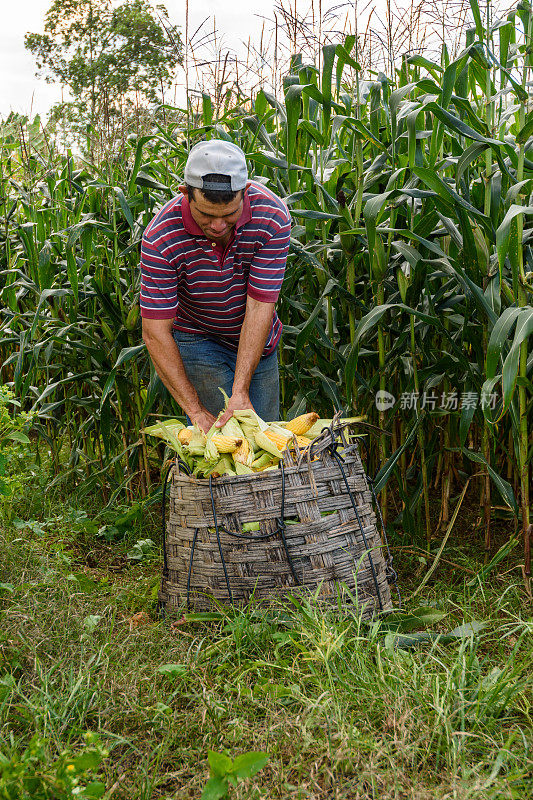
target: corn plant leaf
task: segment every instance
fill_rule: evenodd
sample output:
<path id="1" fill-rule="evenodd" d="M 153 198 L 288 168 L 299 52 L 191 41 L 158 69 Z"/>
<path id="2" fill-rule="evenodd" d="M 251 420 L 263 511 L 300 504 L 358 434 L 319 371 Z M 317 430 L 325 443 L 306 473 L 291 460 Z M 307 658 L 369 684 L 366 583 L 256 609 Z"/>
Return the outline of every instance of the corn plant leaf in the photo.
<path id="1" fill-rule="evenodd" d="M 505 504 L 518 516 L 519 512 L 518 505 L 511 485 L 494 470 L 482 454 L 463 447 L 461 452 L 472 461 L 484 465 L 487 469 L 489 474 Z"/>
<path id="2" fill-rule="evenodd" d="M 520 351 L 522 343 L 528 339 L 533 332 L 533 307 L 524 307 L 519 317 L 517 318 L 514 339 L 508 354 L 504 362 L 502 372 L 503 407 L 500 416 L 500 420 L 509 407 L 513 396 L 517 381 L 519 368 Z"/>
<path id="3" fill-rule="evenodd" d="M 462 403 L 459 422 L 459 440 L 462 447 L 465 444 L 469 430 L 475 415 L 477 408 L 477 392 L 474 391 L 472 385 L 467 382 L 465 396 L 466 396 Z M 470 402 L 466 399 L 470 395 Z"/>
<path id="4" fill-rule="evenodd" d="M 533 206 L 524 206 L 513 204 L 508 210 L 502 222 L 496 230 L 496 245 L 498 257 L 498 261 L 500 270 L 500 282 L 502 279 L 502 272 L 506 257 L 508 253 L 510 235 L 511 231 L 511 225 L 517 216 L 524 214 L 533 214 Z"/>
<path id="5" fill-rule="evenodd" d="M 124 214 L 124 216 L 130 228 L 133 229 L 135 225 L 134 218 L 125 196 L 123 190 L 118 187 L 114 187 L 115 192 L 117 196 L 120 206 Z"/>
<path id="6" fill-rule="evenodd" d="M 502 356 L 504 346 L 507 341 L 508 335 L 517 318 L 521 313 L 522 309 L 514 307 L 510 307 L 505 310 L 495 323 L 491 333 L 487 349 L 486 364 L 486 374 L 488 379 L 494 378 L 496 374 L 496 370 Z"/>
<path id="7" fill-rule="evenodd" d="M 472 14 L 474 18 L 476 30 L 476 34 L 479 39 L 484 39 L 484 30 L 482 21 L 481 14 L 479 7 L 478 0 L 469 0 L 470 7 Z"/>
<path id="8" fill-rule="evenodd" d="M 166 186 L 167 185 L 161 183 L 145 172 L 141 170 L 136 174 L 135 183 L 139 186 L 145 188 L 149 188 L 158 190 L 166 193 L 170 193 L 171 191 L 170 187 Z"/>
<path id="9" fill-rule="evenodd" d="M 401 446 L 397 449 L 387 461 L 378 471 L 374 479 L 374 489 L 377 495 L 381 491 L 388 481 L 393 473 L 395 467 L 401 455 L 409 446 L 414 439 L 419 426 L 424 415 L 420 415 L 416 419 L 404 441 Z"/>

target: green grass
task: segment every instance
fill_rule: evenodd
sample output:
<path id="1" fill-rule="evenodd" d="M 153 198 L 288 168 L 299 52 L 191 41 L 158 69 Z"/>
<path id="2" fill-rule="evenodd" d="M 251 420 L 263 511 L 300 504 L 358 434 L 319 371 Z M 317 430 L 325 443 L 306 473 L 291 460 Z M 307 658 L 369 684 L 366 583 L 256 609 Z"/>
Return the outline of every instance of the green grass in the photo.
<path id="1" fill-rule="evenodd" d="M 109 520 L 79 510 L 73 498 L 47 498 L 34 490 L 18 513 L 26 521 L 3 525 L 0 535 L 2 604 L 0 619 L 0 682 L 11 674 L 0 694 L 0 751 L 9 757 L 19 756 L 35 733 L 44 740 L 49 764 L 64 750 L 79 751 L 86 731 L 97 731 L 108 752 L 98 775 L 107 786 L 106 798 L 199 798 L 209 775 L 207 751 L 227 751 L 230 756 L 261 750 L 271 757 L 264 770 L 232 791 L 233 798 L 334 798 L 338 800 L 426 798 L 527 798 L 532 788 L 531 700 L 532 626 L 516 568 L 503 561 L 483 584 L 456 569 L 444 574 L 441 566 L 413 604 L 434 606 L 447 614 L 433 630 L 447 632 L 466 621 L 483 621 L 486 626 L 474 635 L 444 644 L 443 639 L 411 649 L 394 649 L 394 637 L 377 627 L 364 626 L 352 613 L 286 601 L 267 609 L 252 607 L 229 614 L 218 622 L 156 621 L 155 600 L 160 571 L 159 554 L 133 564 L 126 556 L 136 538 L 158 538 L 155 515 L 111 545 L 96 534 Z M 404 596 L 417 586 L 425 566 L 409 555 L 398 566 Z M 445 555 L 476 570 L 479 566 L 465 547 L 452 547 Z M 128 618 L 144 609 L 154 621 L 129 630 Z M 162 665 L 181 665 L 164 673 Z"/>

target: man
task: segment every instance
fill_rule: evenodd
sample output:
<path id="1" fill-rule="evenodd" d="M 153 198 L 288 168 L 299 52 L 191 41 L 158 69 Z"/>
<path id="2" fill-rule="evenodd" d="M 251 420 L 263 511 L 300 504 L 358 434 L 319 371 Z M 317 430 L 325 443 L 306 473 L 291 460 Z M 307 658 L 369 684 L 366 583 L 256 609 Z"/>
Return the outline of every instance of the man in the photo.
<path id="1" fill-rule="evenodd" d="M 159 377 L 189 418 L 207 432 L 225 403 L 218 387 L 223 388 L 230 398 L 227 410 L 217 423 L 221 427 L 236 409 L 254 408 L 261 417 L 270 420 L 279 419 L 279 386 L 277 348 L 282 328 L 274 307 L 282 284 L 290 239 L 290 216 L 283 201 L 260 183 L 248 180 L 245 155 L 239 147 L 222 139 L 198 143 L 191 149 L 184 171 L 185 184 L 179 187 L 181 193 L 166 204 L 148 226 L 143 237 L 141 265 L 141 312 L 143 320 L 143 337 Z"/>

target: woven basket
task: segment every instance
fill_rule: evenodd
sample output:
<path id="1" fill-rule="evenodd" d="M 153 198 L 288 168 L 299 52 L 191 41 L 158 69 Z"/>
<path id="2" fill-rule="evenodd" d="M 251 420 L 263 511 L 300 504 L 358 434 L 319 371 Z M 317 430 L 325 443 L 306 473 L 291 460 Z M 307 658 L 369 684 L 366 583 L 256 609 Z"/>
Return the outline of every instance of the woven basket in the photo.
<path id="1" fill-rule="evenodd" d="M 166 528 L 165 563 L 160 599 L 169 612 L 185 607 L 206 611 L 220 604 L 243 604 L 252 599 L 270 599 L 300 592 L 318 592 L 319 598 L 356 602 L 366 619 L 391 608 L 391 599 L 381 541 L 372 504 L 372 497 L 356 443 L 352 441 L 342 452 L 342 459 L 331 446 L 333 430 L 314 442 L 311 454 L 298 457 L 287 455 L 281 469 L 236 477 L 224 476 L 212 480 L 196 479 L 172 467 L 170 490 L 170 511 Z M 242 535 L 242 524 L 260 521 L 260 531 Z M 284 525 L 280 526 L 282 512 Z"/>

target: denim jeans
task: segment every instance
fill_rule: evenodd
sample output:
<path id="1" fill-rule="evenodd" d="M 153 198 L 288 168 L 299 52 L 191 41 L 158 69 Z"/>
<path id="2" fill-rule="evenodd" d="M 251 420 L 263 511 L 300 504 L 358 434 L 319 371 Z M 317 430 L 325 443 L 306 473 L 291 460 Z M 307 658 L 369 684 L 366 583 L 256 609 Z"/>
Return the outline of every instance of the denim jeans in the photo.
<path id="1" fill-rule="evenodd" d="M 216 340 L 200 334 L 193 334 L 175 330 L 173 335 L 180 352 L 187 375 L 198 394 L 201 403 L 209 412 L 216 416 L 224 407 L 224 398 L 218 387 L 222 388 L 231 397 L 237 354 Z M 249 390 L 250 400 L 256 413 L 267 422 L 279 419 L 279 379 L 277 349 L 271 354 L 261 358 L 252 378 Z"/>

